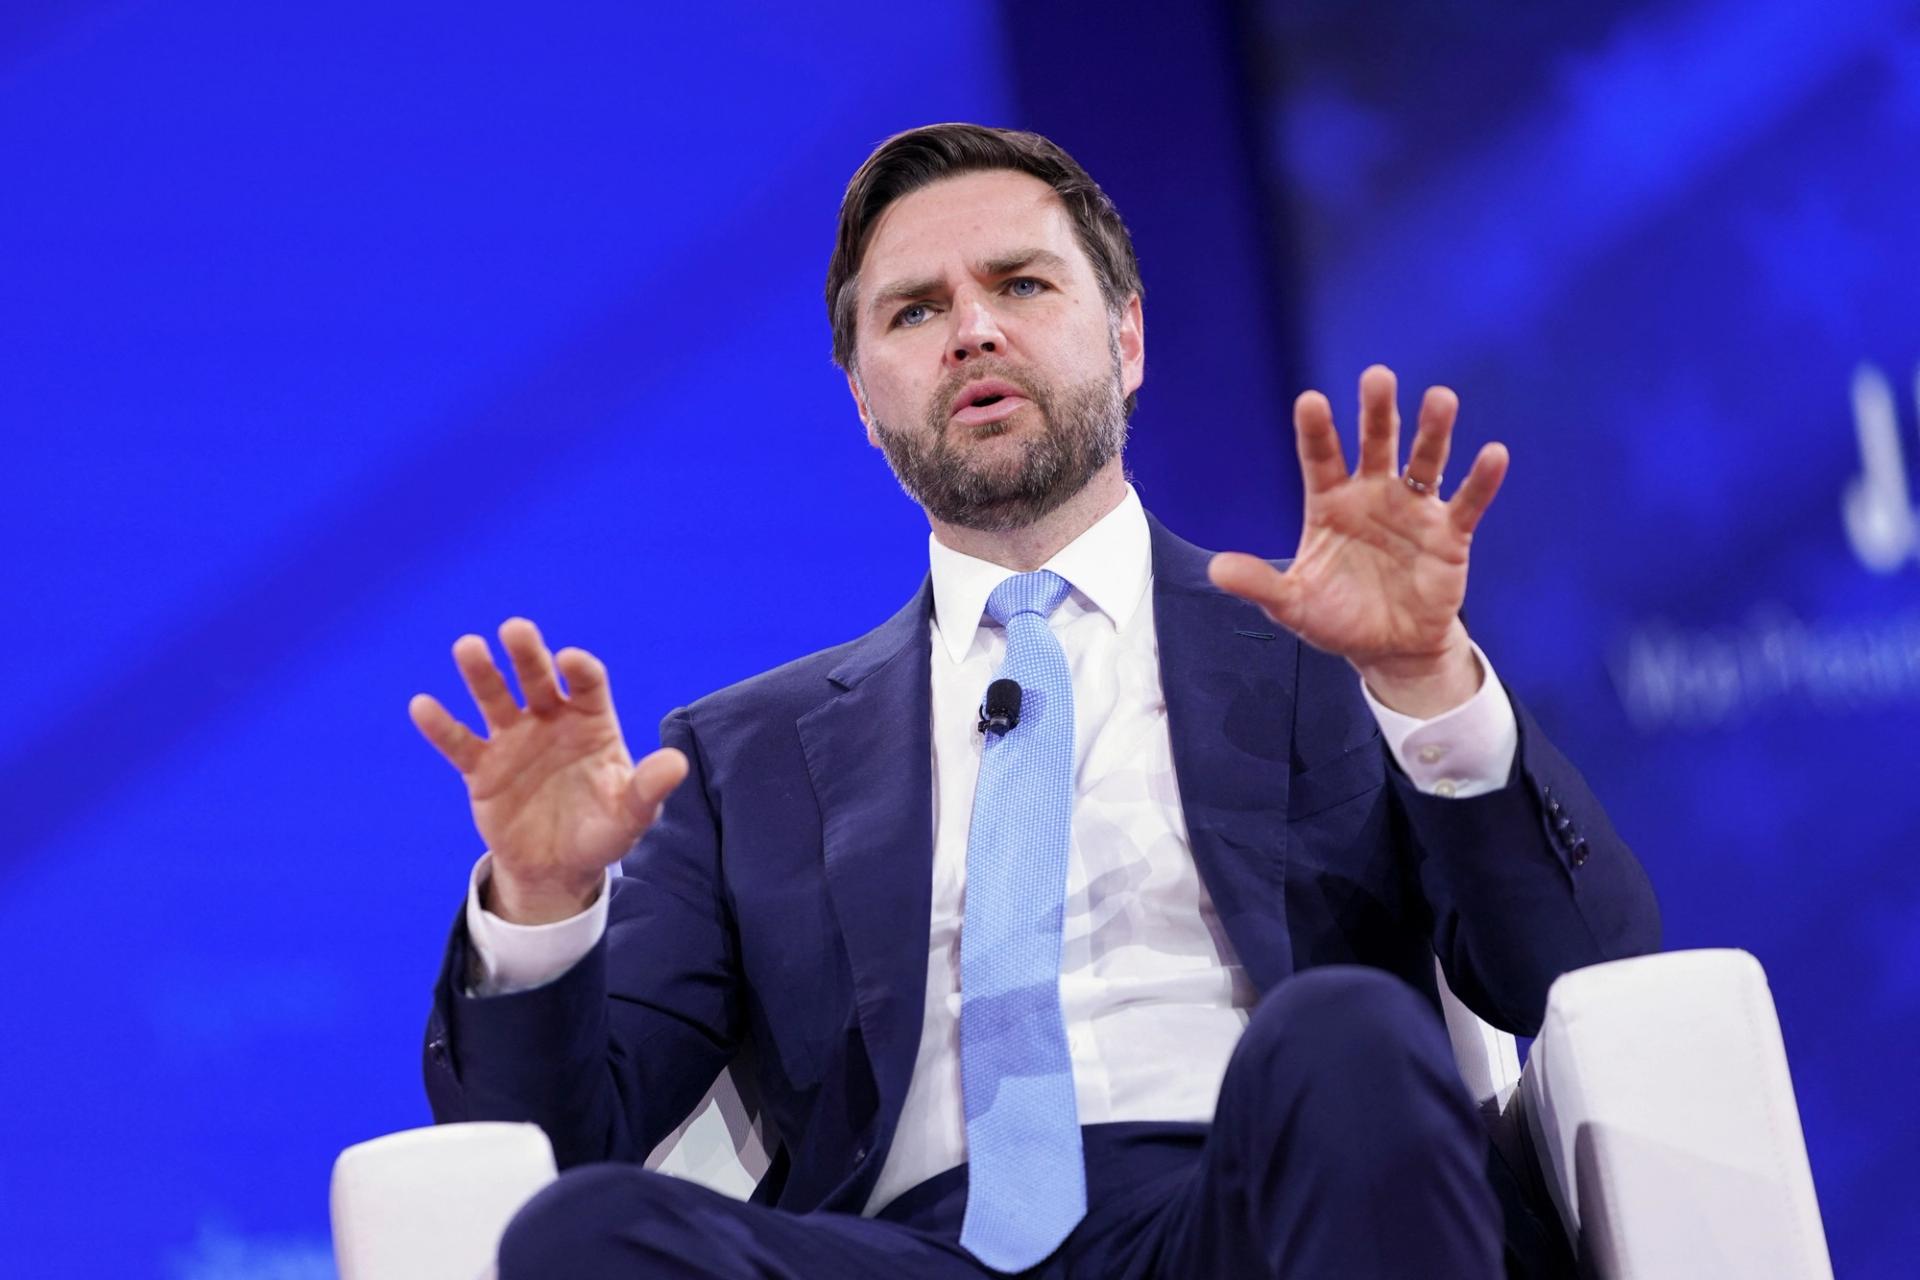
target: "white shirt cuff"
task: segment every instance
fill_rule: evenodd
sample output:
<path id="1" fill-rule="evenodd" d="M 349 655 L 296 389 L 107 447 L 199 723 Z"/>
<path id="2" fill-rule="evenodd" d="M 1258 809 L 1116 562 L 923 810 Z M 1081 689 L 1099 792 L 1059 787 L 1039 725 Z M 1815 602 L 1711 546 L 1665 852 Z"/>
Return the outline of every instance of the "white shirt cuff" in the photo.
<path id="1" fill-rule="evenodd" d="M 482 997 L 509 994 L 542 986 L 562 976 L 594 947 L 607 927 L 612 871 L 608 873 L 599 896 L 586 910 L 573 917 L 543 925 L 515 925 L 481 906 L 481 891 L 490 872 L 490 852 L 477 861 L 470 876 L 465 919 L 469 941 L 469 961 L 466 979 L 468 996 Z"/>
<path id="2" fill-rule="evenodd" d="M 1511 704 L 1488 659 L 1476 643 L 1473 647 L 1483 678 L 1478 691 L 1464 703 L 1425 721 L 1395 711 L 1378 701 L 1362 680 L 1362 691 L 1397 764 L 1422 793 L 1451 798 L 1468 798 L 1501 789 L 1508 781 L 1518 744 L 1517 722 Z"/>

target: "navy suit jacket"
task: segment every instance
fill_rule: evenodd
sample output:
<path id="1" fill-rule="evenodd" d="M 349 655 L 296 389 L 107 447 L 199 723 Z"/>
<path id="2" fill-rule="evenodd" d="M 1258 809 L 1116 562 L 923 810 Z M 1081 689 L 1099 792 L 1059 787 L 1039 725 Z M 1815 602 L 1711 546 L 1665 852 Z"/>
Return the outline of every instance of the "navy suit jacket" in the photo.
<path id="1" fill-rule="evenodd" d="M 558 981 L 528 992 L 478 999 L 462 994 L 468 946 L 462 922 L 454 928 L 428 1029 L 425 1078 L 437 1120 L 534 1120 L 548 1132 L 562 1167 L 595 1160 L 640 1160 L 687 1115 L 719 1072 L 746 1050 L 776 1156 L 754 1199 L 795 1210 L 861 1210 L 893 1139 L 921 1033 L 931 904 L 930 583 L 870 634 L 722 690 L 666 718 L 661 737 L 687 754 L 692 770 L 613 882 L 608 933 Z M 1658 912 L 1644 874 L 1579 776 L 1515 700 L 1521 740 L 1506 788 L 1469 800 L 1421 795 L 1392 762 L 1348 664 L 1309 647 L 1206 579 L 1208 555 L 1152 521 L 1153 604 L 1175 770 L 1193 857 L 1247 978 L 1262 992 L 1308 966 L 1354 962 L 1389 970 L 1433 997 L 1433 955 L 1441 957 L 1451 988 L 1485 1020 L 1520 1034 L 1538 1030 L 1549 983 L 1564 970 L 1657 948 Z"/>

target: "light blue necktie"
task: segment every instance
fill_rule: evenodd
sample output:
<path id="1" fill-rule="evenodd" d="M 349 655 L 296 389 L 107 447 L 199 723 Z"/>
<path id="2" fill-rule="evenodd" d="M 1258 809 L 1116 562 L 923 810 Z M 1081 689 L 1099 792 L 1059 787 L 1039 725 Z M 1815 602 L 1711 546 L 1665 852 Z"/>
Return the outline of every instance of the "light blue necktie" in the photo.
<path id="1" fill-rule="evenodd" d="M 1049 571 L 1010 577 L 991 593 L 986 611 L 1006 629 L 1006 656 L 997 678 L 1015 680 L 1023 690 L 1015 727 L 986 735 L 968 843 L 961 949 L 960 1059 L 969 1156 L 969 1190 L 960 1244 L 998 1272 L 1020 1272 L 1055 1250 L 1085 1213 L 1085 1174 L 1071 1064 L 1058 992 L 1072 795 L 1073 701 L 1068 662 L 1046 619 L 1071 590 L 1067 581 Z"/>

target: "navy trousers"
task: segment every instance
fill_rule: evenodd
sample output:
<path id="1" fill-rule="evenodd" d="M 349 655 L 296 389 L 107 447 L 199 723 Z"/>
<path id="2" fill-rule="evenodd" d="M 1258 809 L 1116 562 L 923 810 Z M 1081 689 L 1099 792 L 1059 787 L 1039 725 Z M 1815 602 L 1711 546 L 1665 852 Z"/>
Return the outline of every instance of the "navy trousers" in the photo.
<path id="1" fill-rule="evenodd" d="M 1370 968 L 1330 967 L 1305 971 L 1277 987 L 1258 1005 L 1227 1069 L 1212 1124 L 1120 1123 L 1084 1127 L 1089 1210 L 1057 1252 L 1022 1277 L 1043 1280 L 1209 1280 L 1216 1278 L 1487 1278 L 1538 1269 L 1503 1252 L 1503 1234 L 1512 1240 L 1515 1210 L 1474 1105 L 1460 1082 L 1441 1020 L 1423 998 L 1395 978 Z M 711 1280 L 978 1280 L 994 1275 L 957 1244 L 966 1199 L 966 1169 L 953 1169 L 910 1189 L 874 1218 L 829 1213 L 795 1214 L 740 1202 L 700 1186 L 623 1163 L 571 1169 L 530 1201 L 508 1226 L 499 1253 L 500 1280 L 695 1277 Z"/>

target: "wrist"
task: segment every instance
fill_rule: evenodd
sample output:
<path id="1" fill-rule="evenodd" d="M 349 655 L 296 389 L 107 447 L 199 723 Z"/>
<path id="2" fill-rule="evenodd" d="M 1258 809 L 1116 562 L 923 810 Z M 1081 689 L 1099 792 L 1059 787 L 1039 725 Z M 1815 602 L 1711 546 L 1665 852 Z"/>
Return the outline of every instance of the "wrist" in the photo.
<path id="1" fill-rule="evenodd" d="M 571 918 L 588 909 L 599 896 L 605 877 L 604 870 L 582 877 L 560 876 L 523 877 L 501 867 L 496 859 L 480 889 L 481 906 L 508 923 L 525 926 L 544 925 Z"/>
<path id="2" fill-rule="evenodd" d="M 1397 656 L 1355 665 L 1371 694 L 1382 704 L 1395 712 L 1417 719 L 1431 719 L 1465 704 L 1479 691 L 1485 675 L 1463 627 L 1456 621 L 1451 639 L 1443 649 L 1433 655 Z"/>

